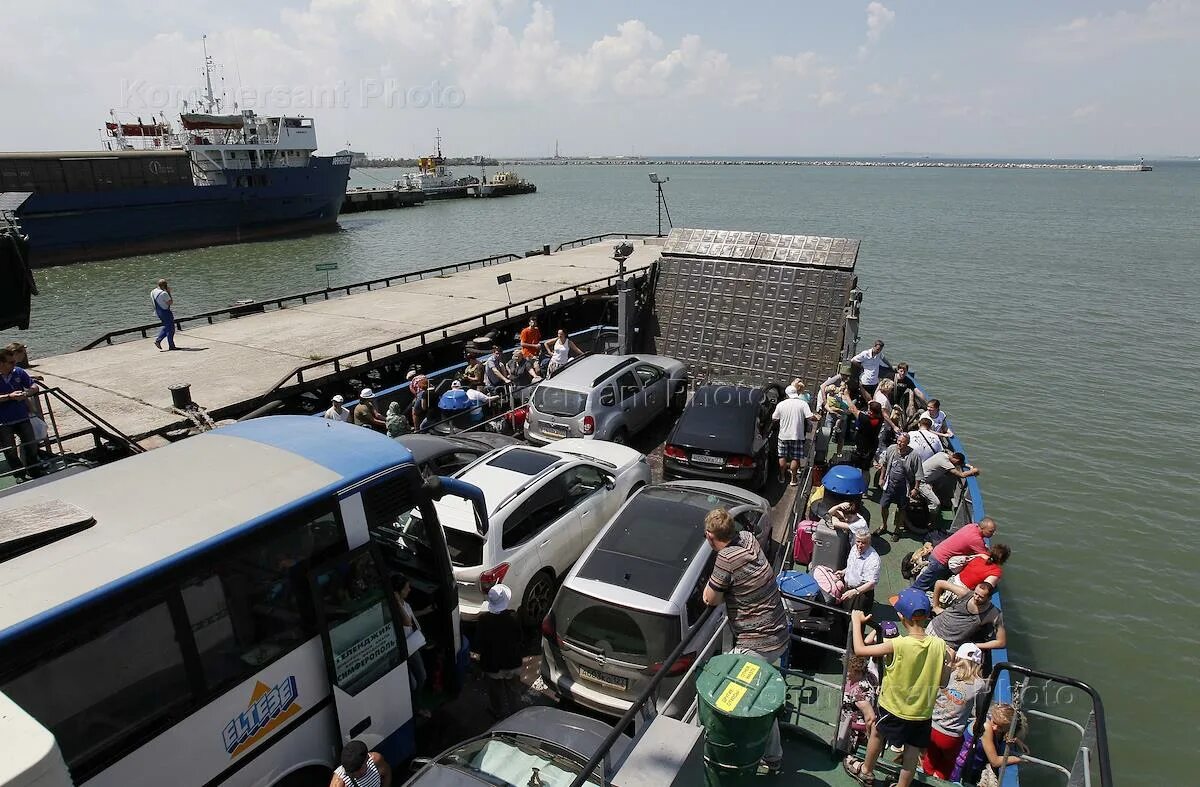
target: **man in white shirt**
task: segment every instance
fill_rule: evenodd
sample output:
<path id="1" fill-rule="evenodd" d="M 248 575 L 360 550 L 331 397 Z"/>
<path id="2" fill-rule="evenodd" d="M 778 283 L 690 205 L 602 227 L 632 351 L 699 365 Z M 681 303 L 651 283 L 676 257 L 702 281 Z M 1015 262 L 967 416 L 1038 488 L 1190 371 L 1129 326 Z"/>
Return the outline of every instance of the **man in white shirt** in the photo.
<path id="1" fill-rule="evenodd" d="M 324 416 L 325 419 L 345 422 L 349 422 L 351 417 L 351 411 L 343 406 L 344 398 L 341 394 L 337 394 L 332 397 L 331 407 L 325 411 Z"/>
<path id="2" fill-rule="evenodd" d="M 926 408 L 926 412 L 922 417 L 928 416 L 931 421 L 931 429 L 943 437 L 949 438 L 954 436 L 953 433 L 945 428 L 946 413 L 940 409 L 940 401 L 937 399 L 930 399 L 927 403 Z"/>
<path id="3" fill-rule="evenodd" d="M 451 383 L 452 389 L 464 389 L 468 400 L 472 406 L 471 421 L 478 422 L 483 420 L 484 412 L 486 405 L 499 400 L 500 396 L 490 396 L 480 391 L 475 387 L 473 382 L 468 381 L 465 387 L 460 381 L 456 380 Z"/>
<path id="4" fill-rule="evenodd" d="M 870 612 L 874 603 L 874 589 L 879 579 L 881 571 L 881 558 L 872 546 L 870 533 L 855 535 L 854 544 L 848 556 L 846 569 L 836 573 L 844 580 L 846 590 L 840 599 L 844 609 L 860 609 Z"/>
<path id="5" fill-rule="evenodd" d="M 932 429 L 932 422 L 928 415 L 923 414 L 919 420 L 919 429 L 908 433 L 910 444 L 917 453 L 922 463 L 944 450 L 940 435 Z"/>
<path id="6" fill-rule="evenodd" d="M 790 388 L 792 392 L 776 406 L 772 418 L 779 423 L 778 439 L 779 479 L 781 483 L 788 481 L 791 486 L 798 486 L 798 470 L 802 460 L 806 459 L 804 448 L 805 444 L 805 433 L 809 422 L 815 423 L 817 418 L 812 412 L 807 402 L 800 397 L 798 390 L 803 387 L 803 382 L 796 378 Z"/>
<path id="7" fill-rule="evenodd" d="M 851 362 L 860 364 L 862 371 L 859 382 L 869 395 L 873 395 L 878 384 L 880 368 L 883 362 L 882 351 L 885 343 L 881 340 L 876 340 L 871 348 L 859 353 L 851 358 Z"/>
<path id="8" fill-rule="evenodd" d="M 162 350 L 162 340 L 167 340 L 169 350 L 175 350 L 174 337 L 176 330 L 175 319 L 173 313 L 173 295 L 166 279 L 158 279 L 156 288 L 151 291 L 152 304 L 156 314 L 163 326 L 154 342 L 156 348 Z"/>

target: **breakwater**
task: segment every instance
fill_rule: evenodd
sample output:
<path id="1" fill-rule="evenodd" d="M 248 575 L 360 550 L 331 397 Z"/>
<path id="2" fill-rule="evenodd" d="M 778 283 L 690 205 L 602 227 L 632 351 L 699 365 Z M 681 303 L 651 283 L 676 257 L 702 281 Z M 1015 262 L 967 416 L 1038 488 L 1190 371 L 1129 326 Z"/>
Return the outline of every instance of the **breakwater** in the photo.
<path id="1" fill-rule="evenodd" d="M 1143 163 L 1129 164 L 1095 163 L 1080 161 L 1063 162 L 938 160 L 934 159 L 756 159 L 724 159 L 718 158 L 672 159 L 613 157 L 600 158 L 503 159 L 500 163 L 525 166 L 532 165 L 607 165 L 665 166 L 680 165 L 734 166 L 779 166 L 913 168 L 968 169 L 1085 170 L 1123 172 L 1152 172 L 1152 166 Z"/>

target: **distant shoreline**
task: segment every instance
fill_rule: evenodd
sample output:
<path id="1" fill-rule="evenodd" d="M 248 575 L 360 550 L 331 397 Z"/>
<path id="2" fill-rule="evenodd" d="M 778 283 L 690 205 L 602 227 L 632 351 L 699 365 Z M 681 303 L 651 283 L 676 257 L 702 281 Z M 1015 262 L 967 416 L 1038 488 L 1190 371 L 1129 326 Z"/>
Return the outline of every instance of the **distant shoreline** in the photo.
<path id="1" fill-rule="evenodd" d="M 717 166 L 787 166 L 834 167 L 923 168 L 982 169 L 1022 169 L 1081 170 L 1127 172 L 1152 172 L 1152 166 L 1145 164 L 1112 164 L 1077 162 L 1001 161 L 917 159 L 743 159 L 700 158 L 692 159 L 614 158 L 500 158 L 500 163 L 507 165 L 536 166 L 555 165 L 610 165 L 655 166 L 690 165 Z"/>

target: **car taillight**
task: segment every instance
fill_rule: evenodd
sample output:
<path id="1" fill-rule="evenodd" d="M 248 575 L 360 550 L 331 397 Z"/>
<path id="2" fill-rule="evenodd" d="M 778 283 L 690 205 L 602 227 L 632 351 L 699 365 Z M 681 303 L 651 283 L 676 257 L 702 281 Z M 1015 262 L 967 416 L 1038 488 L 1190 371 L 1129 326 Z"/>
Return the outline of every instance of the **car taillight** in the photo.
<path id="1" fill-rule="evenodd" d="M 676 459 L 684 459 L 686 458 L 684 450 L 678 446 L 674 445 L 666 445 L 663 451 L 665 457 Z"/>
<path id="2" fill-rule="evenodd" d="M 729 457 L 726 463 L 726 467 L 737 468 L 749 468 L 755 466 L 755 460 L 749 456 L 737 456 Z"/>
<path id="3" fill-rule="evenodd" d="M 541 632 L 542 636 L 549 640 L 559 641 L 557 636 L 556 623 L 552 613 L 548 613 L 541 623 Z"/>
<path id="4" fill-rule="evenodd" d="M 678 676 L 686 672 L 696 660 L 696 652 L 690 652 L 682 655 L 671 665 L 665 676 L 671 677 Z M 650 666 L 650 673 L 655 674 L 663 667 L 663 662 L 656 662 Z"/>
<path id="5" fill-rule="evenodd" d="M 595 429 L 595 420 L 593 416 L 589 415 L 585 415 L 583 419 L 582 428 L 582 433 L 586 435 L 594 434 Z"/>
<path id="6" fill-rule="evenodd" d="M 509 568 L 509 564 L 503 563 L 495 567 L 482 573 L 479 579 L 479 585 L 482 592 L 486 594 L 492 587 L 502 582 Z"/>

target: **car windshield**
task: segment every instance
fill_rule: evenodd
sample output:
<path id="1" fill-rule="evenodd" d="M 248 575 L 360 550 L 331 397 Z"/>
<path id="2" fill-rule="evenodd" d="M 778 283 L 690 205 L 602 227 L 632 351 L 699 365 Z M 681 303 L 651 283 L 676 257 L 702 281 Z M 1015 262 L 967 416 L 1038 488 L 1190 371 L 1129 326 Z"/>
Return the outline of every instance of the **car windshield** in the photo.
<path id="1" fill-rule="evenodd" d="M 551 744 L 534 738 L 506 733 L 500 733 L 466 743 L 443 756 L 437 764 L 470 772 L 486 783 L 498 787 L 527 787 L 536 768 L 539 781 L 545 787 L 568 787 L 585 764 L 583 758 Z M 593 774 L 586 783 L 600 785 L 599 774 Z"/>
<path id="2" fill-rule="evenodd" d="M 538 386 L 534 392 L 532 401 L 534 406 L 539 412 L 554 416 L 571 417 L 579 415 L 585 408 L 587 397 L 585 393 L 557 388 L 543 384 Z"/>
<path id="3" fill-rule="evenodd" d="M 588 650 L 602 652 L 607 656 L 642 664 L 648 664 L 666 657 L 679 642 L 680 624 L 678 618 L 615 606 L 611 602 L 591 597 L 565 586 L 560 592 L 554 606 L 555 616 L 565 641 Z"/>

